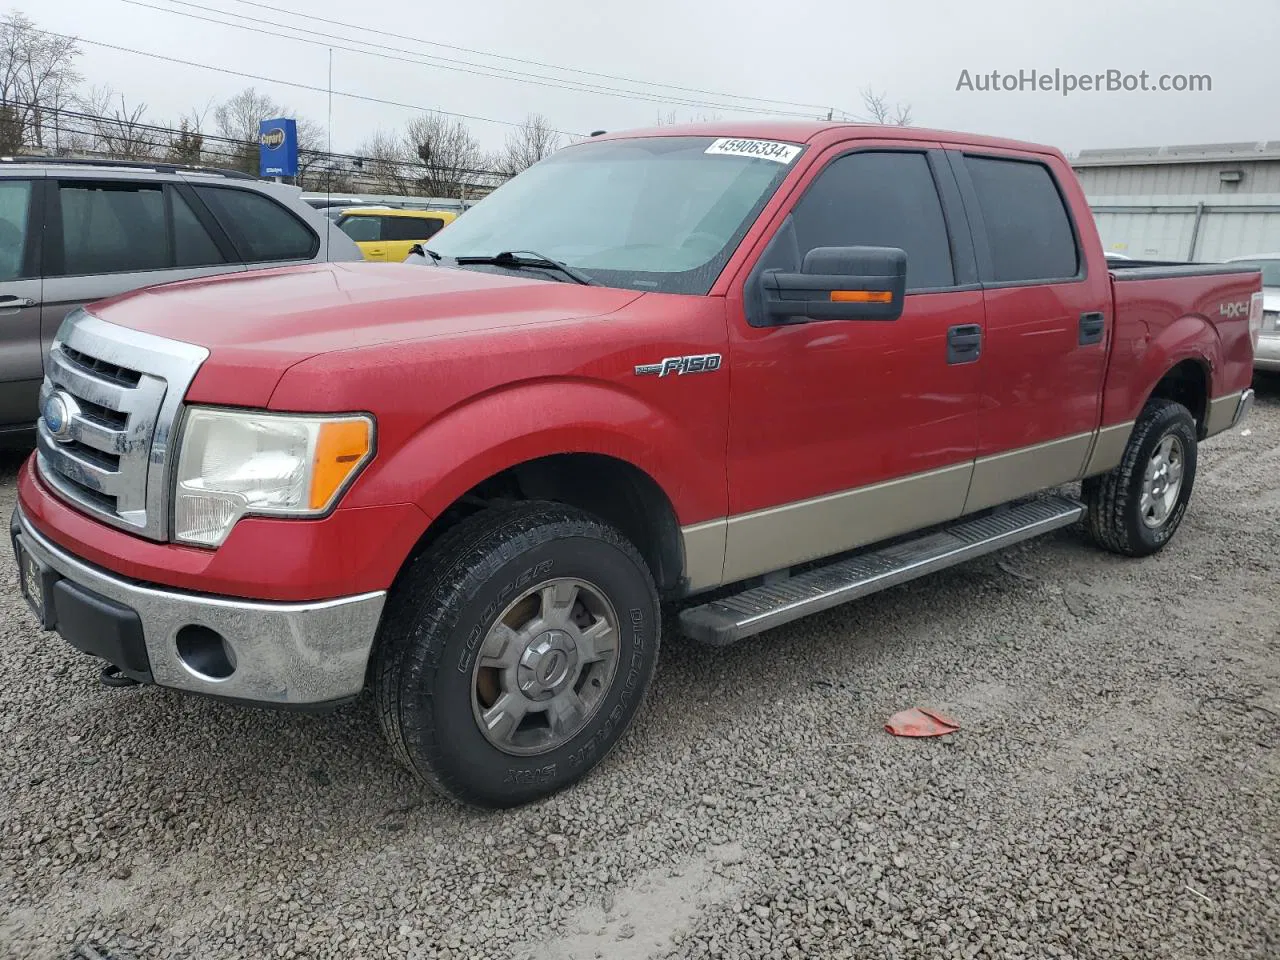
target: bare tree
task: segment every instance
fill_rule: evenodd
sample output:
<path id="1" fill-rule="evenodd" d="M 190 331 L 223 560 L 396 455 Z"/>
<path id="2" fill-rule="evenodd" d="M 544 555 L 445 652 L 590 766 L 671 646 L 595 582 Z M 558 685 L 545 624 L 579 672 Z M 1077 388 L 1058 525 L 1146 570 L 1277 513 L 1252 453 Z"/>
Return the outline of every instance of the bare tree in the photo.
<path id="1" fill-rule="evenodd" d="M 30 146 L 44 148 L 52 111 L 65 104 L 81 78 L 75 68 L 75 61 L 80 52 L 76 40 L 40 30 L 22 12 L 14 11 L 0 18 L 0 107 L 4 108 L 4 138 L 17 141 L 17 147 Z"/>
<path id="2" fill-rule="evenodd" d="M 78 100 L 77 105 L 87 118 L 83 120 L 93 141 L 92 149 L 118 159 L 132 160 L 141 159 L 154 159 L 161 151 L 164 137 L 156 127 L 145 121 L 146 104 L 140 103 L 130 107 L 123 94 L 116 94 L 109 86 L 93 87 L 88 94 Z"/>
<path id="3" fill-rule="evenodd" d="M 861 94 L 864 108 L 871 122 L 886 125 L 911 126 L 911 105 L 899 103 L 890 106 L 884 93 L 877 93 L 871 88 L 865 88 Z"/>
<path id="4" fill-rule="evenodd" d="M 324 155 L 307 165 L 305 172 L 301 172 L 306 158 L 300 157 L 300 173 L 297 184 L 307 191 L 349 194 L 356 192 L 353 172 L 345 166 L 344 160 Z"/>
<path id="5" fill-rule="evenodd" d="M 542 114 L 530 114 L 520 126 L 507 137 L 504 149 L 497 159 L 495 165 L 498 172 L 507 176 L 514 176 L 555 152 L 562 144 L 561 134 L 553 129 Z"/>
<path id="6" fill-rule="evenodd" d="M 229 156 L 224 165 L 251 173 L 257 173 L 259 152 L 259 124 L 263 120 L 281 117 L 293 117 L 296 121 L 299 152 L 300 175 L 305 174 L 304 159 L 314 163 L 314 156 L 320 154 L 324 139 L 324 131 L 322 126 L 308 119 L 297 116 L 293 110 L 250 87 L 214 107 L 214 119 L 220 137 L 237 142 L 225 145 L 225 151 Z"/>
<path id="7" fill-rule="evenodd" d="M 447 197 L 461 196 L 473 174 L 486 162 L 482 149 L 464 122 L 438 113 L 428 113 L 411 120 L 400 134 L 379 131 L 361 146 L 359 152 L 370 160 L 368 174 L 380 190 L 390 193 Z"/>
<path id="8" fill-rule="evenodd" d="M 365 160 L 364 169 L 365 176 L 372 181 L 375 190 L 380 193 L 406 195 L 411 191 L 410 162 L 406 156 L 399 135 L 379 129 L 359 147 L 358 152 Z"/>

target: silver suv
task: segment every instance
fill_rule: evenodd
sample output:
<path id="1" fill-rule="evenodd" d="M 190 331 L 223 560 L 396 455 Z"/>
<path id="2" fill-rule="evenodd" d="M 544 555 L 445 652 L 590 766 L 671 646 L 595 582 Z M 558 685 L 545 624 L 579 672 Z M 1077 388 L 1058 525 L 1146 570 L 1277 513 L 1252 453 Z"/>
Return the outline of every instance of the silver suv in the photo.
<path id="1" fill-rule="evenodd" d="M 167 164 L 38 158 L 0 158 L 0 439 L 31 436 L 48 350 L 65 314 L 80 305 L 154 284 L 290 264 L 362 259 L 359 248 L 328 219 L 302 200 L 299 188 L 263 181 L 240 173 Z"/>

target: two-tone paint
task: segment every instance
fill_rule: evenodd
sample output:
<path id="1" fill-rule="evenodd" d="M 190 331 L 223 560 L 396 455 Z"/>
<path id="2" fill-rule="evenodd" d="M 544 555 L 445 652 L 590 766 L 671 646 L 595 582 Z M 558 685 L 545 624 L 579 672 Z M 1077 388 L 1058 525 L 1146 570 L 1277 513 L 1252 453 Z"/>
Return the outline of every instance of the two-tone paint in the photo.
<path id="1" fill-rule="evenodd" d="M 591 454 L 628 464 L 653 481 L 680 539 L 682 589 L 694 593 L 956 517 L 1115 466 L 1142 405 L 1169 373 L 1187 362 L 1203 375 L 1202 434 L 1228 427 L 1253 365 L 1248 317 L 1224 317 L 1217 307 L 1258 290 L 1258 274 L 1187 271 L 1175 276 L 1109 273 L 1086 202 L 1063 156 L 1050 148 L 930 131 L 816 124 L 717 125 L 642 134 L 736 136 L 804 143 L 806 148 L 705 297 L 648 293 L 458 270 L 345 264 L 268 271 L 237 280 L 192 281 L 99 304 L 91 311 L 106 322 L 189 341 L 210 351 L 187 392 L 187 402 L 302 412 L 368 411 L 378 418 L 377 454 L 334 512 L 318 520 L 244 519 L 213 552 L 143 539 L 91 520 L 60 500 L 27 464 L 18 479 L 21 510 L 42 536 L 86 561 L 137 581 L 217 595 L 294 603 L 388 589 L 414 546 L 469 490 L 512 467 L 557 454 Z M 976 153 L 1042 162 L 1053 173 L 1075 221 L 1082 265 L 1078 276 L 1054 282 L 1001 286 L 986 278 L 966 212 L 948 220 L 955 237 L 970 236 L 972 279 L 947 290 L 909 294 L 902 318 L 885 324 L 833 321 L 755 328 L 745 319 L 744 284 L 766 244 L 812 179 L 837 155 L 866 148 Z M 984 349 L 976 363 L 946 364 L 946 330 L 961 322 L 982 328 Z M 638 373 L 670 359 L 716 356 L 719 364 L 692 375 Z M 1105 336 L 1081 347 L 1077 322 L 1082 313 L 1102 314 Z"/>

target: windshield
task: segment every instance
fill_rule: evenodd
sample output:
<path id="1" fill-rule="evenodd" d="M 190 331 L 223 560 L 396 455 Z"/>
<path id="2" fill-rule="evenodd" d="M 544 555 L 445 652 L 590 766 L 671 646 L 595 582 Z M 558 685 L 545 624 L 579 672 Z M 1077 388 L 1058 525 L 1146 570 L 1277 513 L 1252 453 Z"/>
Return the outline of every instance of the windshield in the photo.
<path id="1" fill-rule="evenodd" d="M 430 247 L 446 258 L 492 256 L 504 251 L 531 252 L 566 263 L 603 285 L 676 293 L 706 294 L 749 226 L 791 167 L 802 148 L 794 145 L 704 137 L 657 137 L 583 143 L 560 151 L 509 181 L 439 233 Z"/>
<path id="2" fill-rule="evenodd" d="M 1264 287 L 1280 287 L 1280 259 L 1260 259 L 1256 260 L 1245 260 L 1235 261 L 1236 264 L 1257 267 L 1262 271 L 1262 282 Z"/>

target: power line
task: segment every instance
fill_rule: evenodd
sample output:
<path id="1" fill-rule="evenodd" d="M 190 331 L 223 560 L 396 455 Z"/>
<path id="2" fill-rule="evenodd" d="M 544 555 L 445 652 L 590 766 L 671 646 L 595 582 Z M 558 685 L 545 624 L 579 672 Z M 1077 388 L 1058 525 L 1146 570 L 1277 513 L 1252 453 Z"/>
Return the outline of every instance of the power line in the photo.
<path id="1" fill-rule="evenodd" d="M 154 60 L 202 69 L 226 75 L 318 93 L 329 94 L 328 88 L 265 76 L 158 54 L 33 27 L 31 31 L 48 36 L 61 38 L 96 47 L 148 58 Z M 457 118 L 512 127 L 520 127 L 522 122 L 497 119 L 449 111 L 438 108 L 402 102 L 344 91 L 332 90 L 333 95 L 351 99 L 426 113 L 435 113 Z M 583 137 L 585 134 L 555 129 L 554 132 L 573 137 Z"/>
<path id="2" fill-rule="evenodd" d="M 230 0 L 241 5 L 267 10 L 277 14 L 301 17 L 307 20 L 411 42 L 524 65 L 644 86 L 657 87 L 689 93 L 719 97 L 725 99 L 735 99 L 822 111 L 829 110 L 830 106 L 725 93 L 701 88 L 687 87 L 568 67 L 445 43 L 325 18 L 311 14 L 250 0 Z"/>
<path id="3" fill-rule="evenodd" d="M 209 142 L 257 151 L 259 146 L 256 141 L 209 134 L 193 129 L 183 130 L 178 128 L 85 112 L 58 108 L 45 110 L 45 123 L 65 133 L 89 137 L 101 140 L 118 139 L 143 133 L 163 135 L 170 138 L 184 134 Z M 356 161 L 369 165 L 388 164 L 406 167 L 425 167 L 425 165 L 409 160 L 378 158 L 358 154 L 338 153 L 310 148 L 300 148 L 300 153 L 318 159 Z M 498 171 L 464 167 L 457 172 L 480 176 L 501 176 Z M 211 156 L 239 159 L 242 155 L 235 152 L 219 152 L 202 146 L 202 153 Z M 78 121 L 78 125 L 62 124 L 63 119 Z M 152 146 L 161 147 L 166 144 L 148 143 Z M 14 106 L 31 106 L 14 102 Z"/>
<path id="4" fill-rule="evenodd" d="M 609 87 L 482 64 L 381 45 L 351 37 L 344 37 L 290 24 L 230 12 L 183 0 L 166 0 L 172 4 L 247 21 L 243 23 L 219 19 L 138 0 L 119 0 L 129 5 L 281 39 L 393 61 L 495 79 L 516 81 L 537 86 L 661 104 L 773 116 L 785 116 L 811 119 L 814 111 L 804 112 L 722 103 Z M 264 25 L 322 38 L 318 40 L 274 31 L 250 24 Z M 344 45 L 341 41 L 354 42 L 377 49 L 369 50 Z"/>

